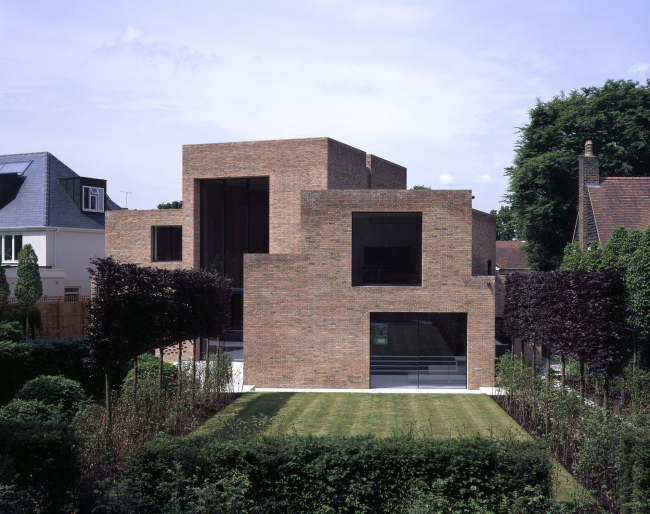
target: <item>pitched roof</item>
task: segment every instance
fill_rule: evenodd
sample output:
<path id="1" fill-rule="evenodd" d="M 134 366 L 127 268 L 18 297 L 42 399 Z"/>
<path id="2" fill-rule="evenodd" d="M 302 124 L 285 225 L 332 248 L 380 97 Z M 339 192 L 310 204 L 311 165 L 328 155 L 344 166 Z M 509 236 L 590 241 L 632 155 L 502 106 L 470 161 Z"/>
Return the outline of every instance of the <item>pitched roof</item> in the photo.
<path id="1" fill-rule="evenodd" d="M 650 223 L 650 177 L 600 177 L 599 186 L 587 186 L 599 239 L 602 244 L 606 244 L 610 239 L 613 229 L 619 226 L 623 226 L 630 231 L 636 228 L 645 230 Z"/>
<path id="2" fill-rule="evenodd" d="M 530 265 L 526 259 L 526 253 L 523 248 L 526 241 L 496 241 L 496 266 L 502 269 L 529 269 Z"/>
<path id="3" fill-rule="evenodd" d="M 18 189 L 14 198 L 0 210 L 0 228 L 39 227 L 47 226 L 90 229 L 104 229 L 105 218 L 103 213 L 82 212 L 76 205 L 60 184 L 59 179 L 80 176 L 48 152 L 21 154 L 0 156 L 0 165 L 13 164 L 9 171 L 15 171 L 16 163 L 25 163 L 27 167 L 22 174 L 22 183 Z M 121 208 L 106 196 L 105 210 L 115 210 Z M 1 173 L 6 166 L 0 166 Z"/>

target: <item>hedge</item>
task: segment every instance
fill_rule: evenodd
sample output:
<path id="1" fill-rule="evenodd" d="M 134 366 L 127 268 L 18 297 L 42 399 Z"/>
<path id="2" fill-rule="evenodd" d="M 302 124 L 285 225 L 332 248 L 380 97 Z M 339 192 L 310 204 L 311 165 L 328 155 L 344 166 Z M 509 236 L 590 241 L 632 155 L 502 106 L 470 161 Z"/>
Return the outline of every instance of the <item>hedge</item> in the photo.
<path id="1" fill-rule="evenodd" d="M 89 355 L 89 346 L 81 339 L 61 339 L 59 340 L 34 340 L 20 343 L 0 342 L 0 406 L 10 401 L 26 382 L 42 375 L 60 375 L 79 382 L 88 396 L 98 395 L 104 384 L 103 369 L 84 366 L 84 361 Z M 124 366 L 115 366 L 110 369 L 114 375 L 114 383 L 119 383 L 123 378 L 127 370 Z"/>
<path id="2" fill-rule="evenodd" d="M 417 483 L 426 488 L 437 482 L 439 493 L 453 501 L 455 508 L 480 504 L 493 512 L 508 512 L 504 498 L 522 497 L 533 492 L 549 499 L 551 488 L 551 463 L 549 453 L 534 442 L 505 442 L 488 438 L 433 439 L 353 437 L 278 437 L 266 436 L 253 440 L 218 442 L 199 436 L 179 438 L 160 437 L 143 446 L 130 458 L 123 478 L 144 494 L 149 504 L 160 510 L 170 502 L 184 498 L 186 509 L 193 502 L 191 491 L 205 491 L 208 485 L 223 484 L 228 477 L 245 477 L 246 486 L 238 490 L 244 498 L 240 506 L 241 511 L 273 512 L 395 512 L 400 510 Z"/>

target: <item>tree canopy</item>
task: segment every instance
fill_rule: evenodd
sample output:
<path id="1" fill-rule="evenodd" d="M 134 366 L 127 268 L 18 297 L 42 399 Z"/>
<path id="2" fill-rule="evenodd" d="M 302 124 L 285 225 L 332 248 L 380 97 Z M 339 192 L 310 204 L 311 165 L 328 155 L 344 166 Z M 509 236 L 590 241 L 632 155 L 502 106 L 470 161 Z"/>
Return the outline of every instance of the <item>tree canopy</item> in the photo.
<path id="1" fill-rule="evenodd" d="M 158 204 L 157 207 L 159 209 L 178 209 L 182 208 L 182 201 L 171 201 L 173 202 L 169 202 Z"/>
<path id="2" fill-rule="evenodd" d="M 584 153 L 585 142 L 590 139 L 594 142 L 594 153 L 600 158 L 600 176 L 650 176 L 650 96 L 650 80 L 645 85 L 623 80 L 609 80 L 601 87 L 582 88 L 566 94 L 562 92 L 546 103 L 539 99 L 529 113 L 529 124 L 519 128 L 520 137 L 516 144 L 513 166 L 506 169 L 509 182 L 507 198 L 521 239 L 526 239 L 529 259 L 534 269 L 543 270 L 556 269 L 561 263 L 565 245 L 572 240 L 578 208 L 578 160 Z"/>
<path id="3" fill-rule="evenodd" d="M 509 206 L 501 206 L 498 212 L 494 209 L 490 211 L 490 214 L 495 215 L 496 219 L 496 239 L 499 241 L 508 241 L 517 240 L 519 233 L 512 210 Z"/>

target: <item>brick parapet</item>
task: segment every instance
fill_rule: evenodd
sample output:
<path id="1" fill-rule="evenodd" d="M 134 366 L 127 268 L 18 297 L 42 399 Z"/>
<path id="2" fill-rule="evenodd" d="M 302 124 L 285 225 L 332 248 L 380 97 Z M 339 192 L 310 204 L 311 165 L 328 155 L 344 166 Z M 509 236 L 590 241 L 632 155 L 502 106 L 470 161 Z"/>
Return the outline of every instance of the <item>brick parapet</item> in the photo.
<path id="1" fill-rule="evenodd" d="M 488 275 L 488 261 L 492 262 L 490 274 L 494 275 L 496 256 L 496 216 L 473 209 L 472 212 L 472 275 Z"/>
<path id="2" fill-rule="evenodd" d="M 404 167 L 391 162 L 371 154 L 367 154 L 366 159 L 366 165 L 369 171 L 369 181 L 371 189 L 407 189 L 407 169 Z"/>

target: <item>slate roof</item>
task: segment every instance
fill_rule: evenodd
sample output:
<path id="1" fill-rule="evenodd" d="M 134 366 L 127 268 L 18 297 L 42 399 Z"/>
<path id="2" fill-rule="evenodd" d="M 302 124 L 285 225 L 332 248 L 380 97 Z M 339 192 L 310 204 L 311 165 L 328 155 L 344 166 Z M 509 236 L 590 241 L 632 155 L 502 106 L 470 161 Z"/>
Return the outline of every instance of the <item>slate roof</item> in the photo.
<path id="1" fill-rule="evenodd" d="M 610 239 L 613 229 L 619 226 L 624 226 L 628 231 L 638 228 L 645 231 L 650 223 L 650 177 L 600 177 L 599 186 L 588 185 L 587 187 L 598 234 L 599 239 L 602 244 L 606 244 Z"/>
<path id="2" fill-rule="evenodd" d="M 59 183 L 59 179 L 80 176 L 47 151 L 39 153 L 21 154 L 0 156 L 0 164 L 32 161 L 23 174 L 23 182 L 13 200 L 0 210 L 0 228 L 43 227 L 81 228 L 88 229 L 104 229 L 105 217 L 103 213 L 82 212 L 75 204 Z M 121 208 L 106 195 L 105 200 L 105 210 L 116 210 Z"/>
<path id="3" fill-rule="evenodd" d="M 502 269 L 529 269 L 530 265 L 526 259 L 526 252 L 522 249 L 526 241 L 496 241 L 496 266 Z"/>

